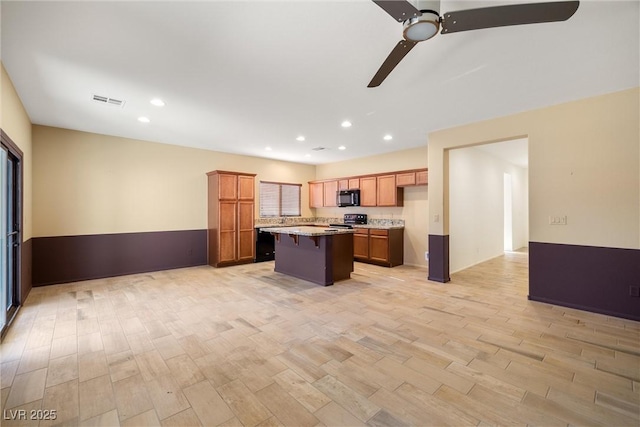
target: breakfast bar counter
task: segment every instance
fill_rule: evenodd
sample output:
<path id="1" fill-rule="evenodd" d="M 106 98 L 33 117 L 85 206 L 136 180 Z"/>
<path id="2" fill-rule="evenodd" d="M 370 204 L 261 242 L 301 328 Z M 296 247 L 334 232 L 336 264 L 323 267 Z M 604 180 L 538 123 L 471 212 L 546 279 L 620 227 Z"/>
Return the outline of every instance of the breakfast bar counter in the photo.
<path id="1" fill-rule="evenodd" d="M 353 270 L 353 229 L 306 226 L 299 227 L 267 227 L 259 229 L 274 234 L 275 238 L 275 271 L 325 286 L 331 286 L 334 282 L 351 278 L 350 274 Z"/>

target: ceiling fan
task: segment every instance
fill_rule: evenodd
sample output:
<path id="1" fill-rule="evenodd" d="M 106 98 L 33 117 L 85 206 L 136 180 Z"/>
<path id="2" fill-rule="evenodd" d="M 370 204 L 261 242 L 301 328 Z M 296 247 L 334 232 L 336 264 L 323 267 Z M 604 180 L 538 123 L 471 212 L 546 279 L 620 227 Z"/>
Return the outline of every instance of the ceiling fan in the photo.
<path id="1" fill-rule="evenodd" d="M 464 31 L 506 26 L 550 22 L 564 21 L 570 18 L 578 9 L 579 1 L 566 1 L 520 4 L 497 6 L 448 12 L 441 16 L 438 11 L 440 0 L 430 1 L 418 1 L 420 10 L 406 0 L 371 0 L 396 20 L 403 23 L 403 39 L 396 45 L 370 82 L 368 87 L 378 87 L 396 66 L 418 42 L 427 40 L 435 36 L 441 24 L 442 28 L 441 34 L 447 34 Z"/>

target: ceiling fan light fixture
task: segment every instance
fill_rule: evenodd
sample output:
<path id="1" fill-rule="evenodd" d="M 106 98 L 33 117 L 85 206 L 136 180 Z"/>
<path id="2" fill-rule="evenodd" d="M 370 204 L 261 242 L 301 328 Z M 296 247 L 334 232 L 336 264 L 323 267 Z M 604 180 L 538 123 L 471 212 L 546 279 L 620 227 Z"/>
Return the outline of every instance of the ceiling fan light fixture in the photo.
<path id="1" fill-rule="evenodd" d="M 439 29 L 440 23 L 440 17 L 436 12 L 423 10 L 421 16 L 406 20 L 403 25 L 403 36 L 406 40 L 416 42 L 424 41 L 429 39 L 436 35 Z"/>

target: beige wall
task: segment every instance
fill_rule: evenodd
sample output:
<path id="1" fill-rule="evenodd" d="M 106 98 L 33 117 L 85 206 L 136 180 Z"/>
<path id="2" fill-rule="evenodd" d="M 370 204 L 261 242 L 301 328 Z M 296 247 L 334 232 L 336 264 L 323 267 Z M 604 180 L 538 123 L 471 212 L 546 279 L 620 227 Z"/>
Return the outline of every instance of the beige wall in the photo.
<path id="1" fill-rule="evenodd" d="M 33 126 L 34 161 L 34 237 L 50 236 L 201 229 L 207 228 L 206 195 L 206 172 L 216 169 L 252 173 L 256 173 L 256 188 L 260 180 L 302 183 L 302 216 L 309 216 L 307 182 L 315 178 L 315 166 L 305 165 L 182 147 L 42 126 Z"/>
<path id="2" fill-rule="evenodd" d="M 0 127 L 23 152 L 23 197 L 24 203 L 23 222 L 23 241 L 30 239 L 33 234 L 32 199 L 32 129 L 30 120 L 3 65 L 0 64 L 1 73 L 0 88 Z"/>
<path id="3" fill-rule="evenodd" d="M 640 88 L 635 88 L 619 92 L 581 100 L 505 117 L 431 133 L 429 137 L 429 229 L 432 234 L 448 234 L 448 213 L 447 150 L 451 148 L 525 137 L 529 137 L 529 210 L 530 241 L 640 249 Z M 547 219 L 550 215 L 568 217 L 568 226 L 550 226 Z"/>
<path id="4" fill-rule="evenodd" d="M 361 207 L 347 208 L 321 208 L 315 209 L 317 217 L 342 217 L 345 212 L 367 214 L 370 218 L 381 219 L 405 219 L 404 248 L 404 262 L 409 265 L 428 266 L 423 253 L 427 252 L 428 230 L 427 214 L 428 210 L 428 186 L 423 186 L 404 188 L 404 207 L 366 208 Z M 427 167 L 427 146 L 405 150 L 363 158 L 317 166 L 316 179 L 325 179 L 379 173 L 393 171 L 423 168 Z"/>

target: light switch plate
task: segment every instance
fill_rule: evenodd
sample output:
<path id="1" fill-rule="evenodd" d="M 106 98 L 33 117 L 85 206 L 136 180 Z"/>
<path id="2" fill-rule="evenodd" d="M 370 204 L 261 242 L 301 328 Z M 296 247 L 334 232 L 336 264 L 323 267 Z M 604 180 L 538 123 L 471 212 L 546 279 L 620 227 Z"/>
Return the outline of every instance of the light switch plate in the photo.
<path id="1" fill-rule="evenodd" d="M 549 216 L 549 224 L 552 225 L 567 225 L 567 216 L 565 215 L 563 216 Z"/>

